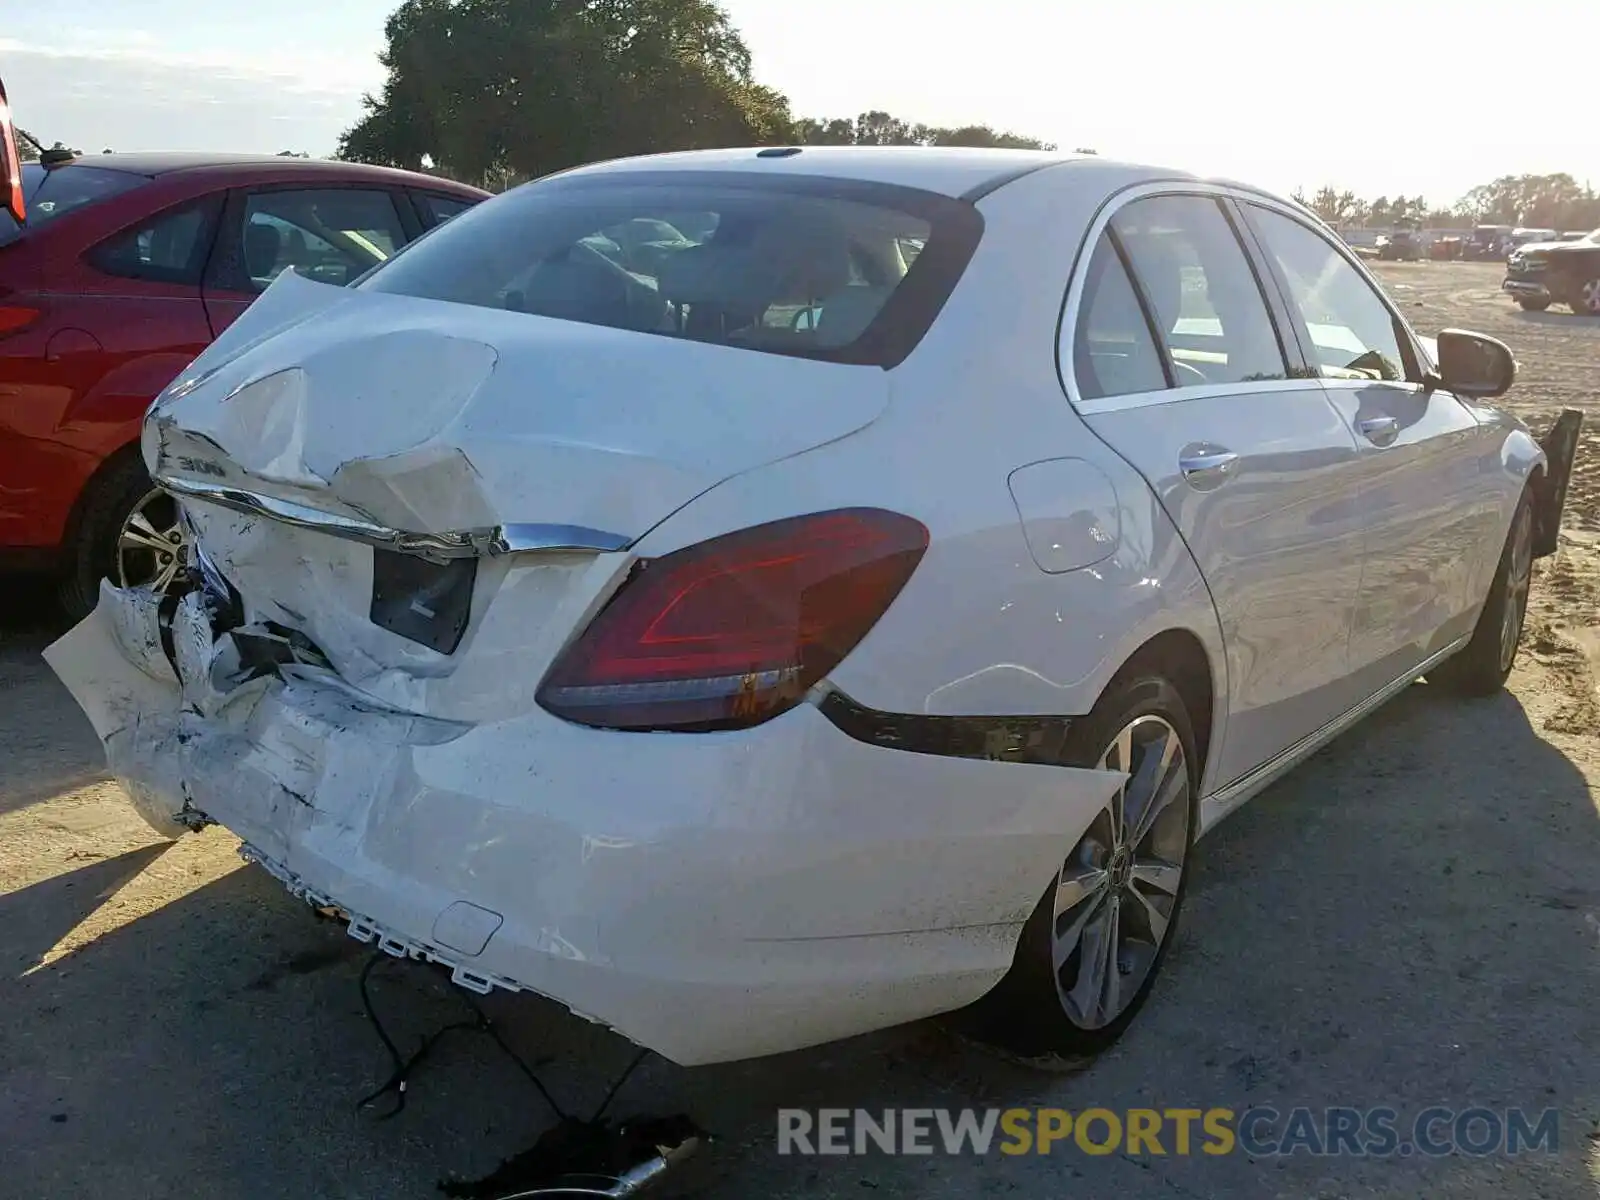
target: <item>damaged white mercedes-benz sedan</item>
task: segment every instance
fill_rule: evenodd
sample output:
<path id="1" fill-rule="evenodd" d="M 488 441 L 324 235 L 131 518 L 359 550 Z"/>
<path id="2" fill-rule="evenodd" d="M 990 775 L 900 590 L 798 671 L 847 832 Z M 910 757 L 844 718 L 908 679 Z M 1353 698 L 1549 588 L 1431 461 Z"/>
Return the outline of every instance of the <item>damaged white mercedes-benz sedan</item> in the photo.
<path id="1" fill-rule="evenodd" d="M 190 570 L 171 592 L 105 589 L 95 612 L 48 650 L 141 814 L 167 834 L 219 822 L 289 888 L 390 952 L 442 963 L 464 987 L 541 992 L 684 1065 L 766 1055 L 956 1009 L 978 1035 L 1034 1059 L 1093 1054 L 1128 1027 L 1171 946 L 1194 839 L 1260 788 L 1419 676 L 1468 694 L 1500 688 L 1518 649 L 1532 558 L 1553 551 L 1577 431 L 1566 418 L 1543 440 L 1483 402 L 1510 387 L 1515 365 L 1503 344 L 1459 330 L 1420 339 L 1347 248 L 1303 209 L 1248 187 L 1089 157 L 981 151 L 793 148 L 692 153 L 599 164 L 518 187 L 433 231 L 346 290 L 285 274 L 158 399 L 144 423 L 144 461 L 183 507 Z"/>

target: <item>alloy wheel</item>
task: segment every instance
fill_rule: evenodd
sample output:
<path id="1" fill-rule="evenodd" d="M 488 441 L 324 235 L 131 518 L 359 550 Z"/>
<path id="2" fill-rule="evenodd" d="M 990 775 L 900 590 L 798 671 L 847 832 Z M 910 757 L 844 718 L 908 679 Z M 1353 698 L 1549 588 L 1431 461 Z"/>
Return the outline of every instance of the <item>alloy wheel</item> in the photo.
<path id="1" fill-rule="evenodd" d="M 1522 633 L 1531 578 L 1532 548 L 1532 510 L 1524 504 L 1518 511 L 1513 529 L 1505 583 L 1506 592 L 1502 615 L 1499 664 L 1502 671 L 1509 670 L 1515 657 Z"/>
<path id="2" fill-rule="evenodd" d="M 1165 718 L 1147 714 L 1122 727 L 1097 764 L 1103 769 L 1126 772 L 1129 777 L 1074 848 L 1061 870 L 1055 894 L 1052 933 L 1052 964 L 1058 995 L 1066 1016 L 1081 1029 L 1100 1029 L 1116 1021 L 1136 999 L 1153 969 L 1175 913 L 1189 845 L 1191 783 L 1182 740 Z"/>
<path id="3" fill-rule="evenodd" d="M 161 489 L 152 489 L 136 503 L 125 519 L 118 535 L 115 554 L 116 582 L 123 588 L 148 586 L 165 593 L 186 566 L 189 554 L 188 540 L 178 515 L 177 502 Z"/>
<path id="4" fill-rule="evenodd" d="M 1600 315 L 1600 277 L 1583 283 L 1579 290 L 1579 309 L 1591 315 Z"/>

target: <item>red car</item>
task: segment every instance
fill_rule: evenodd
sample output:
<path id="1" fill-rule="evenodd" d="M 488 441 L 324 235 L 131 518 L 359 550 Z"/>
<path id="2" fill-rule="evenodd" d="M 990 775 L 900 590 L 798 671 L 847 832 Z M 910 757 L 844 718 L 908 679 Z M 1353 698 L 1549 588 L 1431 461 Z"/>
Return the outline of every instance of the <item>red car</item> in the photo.
<path id="1" fill-rule="evenodd" d="M 429 229 L 485 198 L 488 193 L 430 176 L 362 165 L 276 157 L 148 153 L 93 156 L 20 166 L 21 205 L 0 204 L 0 565 L 57 572 L 63 601 L 75 617 L 95 606 L 102 576 L 125 585 L 170 583 L 187 556 L 173 503 L 151 485 L 139 452 L 140 421 L 151 400 L 283 270 L 338 284 L 349 282 Z M 6 210 L 25 206 L 22 223 Z"/>

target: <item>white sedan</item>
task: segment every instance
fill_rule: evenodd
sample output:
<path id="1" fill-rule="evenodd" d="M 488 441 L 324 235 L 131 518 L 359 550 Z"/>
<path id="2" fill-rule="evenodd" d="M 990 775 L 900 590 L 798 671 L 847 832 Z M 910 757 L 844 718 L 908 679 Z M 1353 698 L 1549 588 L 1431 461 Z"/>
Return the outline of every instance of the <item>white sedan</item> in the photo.
<path id="1" fill-rule="evenodd" d="M 1093 157 L 967 150 L 787 148 L 689 153 L 605 163 L 533 182 L 460 215 L 344 290 L 285 274 L 157 400 L 145 422 L 146 465 L 181 502 L 195 548 L 187 592 L 104 591 L 96 611 L 49 650 L 142 815 L 168 834 L 219 822 L 241 837 L 244 855 L 390 953 L 441 963 L 463 987 L 541 992 L 684 1065 L 774 1053 L 956 1009 L 976 1035 L 1040 1062 L 1095 1053 L 1123 1033 L 1150 991 L 1175 933 L 1194 840 L 1262 787 L 1418 677 L 1469 695 L 1499 689 L 1517 652 L 1533 558 L 1553 551 L 1576 432 L 1568 418 L 1542 443 L 1485 401 L 1510 387 L 1516 365 L 1502 343 L 1460 330 L 1422 341 L 1340 240 L 1300 207 L 1249 187 Z"/>

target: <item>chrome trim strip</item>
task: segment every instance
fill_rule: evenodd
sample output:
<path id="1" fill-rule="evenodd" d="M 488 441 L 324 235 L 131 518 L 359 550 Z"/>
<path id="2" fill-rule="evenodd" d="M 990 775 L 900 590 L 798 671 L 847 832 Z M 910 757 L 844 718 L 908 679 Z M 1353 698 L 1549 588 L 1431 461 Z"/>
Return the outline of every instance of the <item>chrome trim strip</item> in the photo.
<path id="1" fill-rule="evenodd" d="M 540 524 L 514 523 L 499 527 L 498 540 L 491 544 L 490 553 L 498 555 L 538 551 L 585 550 L 612 552 L 625 550 L 633 540 L 626 536 L 588 527 L 562 524 Z"/>
<path id="2" fill-rule="evenodd" d="M 1396 696 L 1415 681 L 1465 646 L 1472 636 L 1467 633 L 1343 714 L 1233 782 L 1219 789 L 1200 801 L 1200 820 L 1197 838 L 1207 833 L 1223 819 L 1318 750 Z"/>
<path id="3" fill-rule="evenodd" d="M 389 528 L 368 520 L 331 513 L 310 506 L 225 485 L 161 476 L 157 481 L 161 487 L 178 496 L 199 500 L 293 526 L 436 560 L 498 556 L 536 552 L 578 551 L 613 552 L 628 548 L 633 539 L 619 534 L 574 525 L 517 523 L 488 528 L 440 533 L 413 533 Z"/>
<path id="4" fill-rule="evenodd" d="M 1320 378 L 1307 379 L 1288 379 L 1231 384 L 1186 385 L 1175 388 L 1165 388 L 1076 401 L 1077 412 L 1084 417 L 1107 413 L 1154 407 L 1200 399 L 1268 393 L 1319 392 L 1328 381 Z"/>

